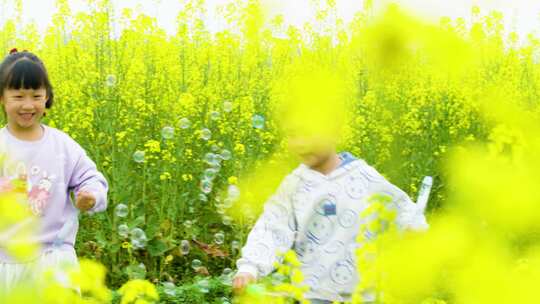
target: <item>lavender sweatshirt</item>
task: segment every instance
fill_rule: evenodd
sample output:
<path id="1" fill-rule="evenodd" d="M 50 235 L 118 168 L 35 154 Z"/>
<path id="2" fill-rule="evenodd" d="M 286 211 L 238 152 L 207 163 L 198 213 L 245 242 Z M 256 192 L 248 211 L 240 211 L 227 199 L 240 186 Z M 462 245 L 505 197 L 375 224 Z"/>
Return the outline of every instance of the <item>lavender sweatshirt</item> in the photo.
<path id="1" fill-rule="evenodd" d="M 13 191 L 17 185 L 21 185 L 20 181 L 26 181 L 28 197 L 28 206 L 36 218 L 30 225 L 36 225 L 31 240 L 41 245 L 41 252 L 53 247 L 53 243 L 63 250 L 73 250 L 78 228 L 78 209 L 74 207 L 70 197 L 72 191 L 75 195 L 80 191 L 86 191 L 94 195 L 96 203 L 89 213 L 99 212 L 106 209 L 108 185 L 103 175 L 97 171 L 95 163 L 88 157 L 82 147 L 66 134 L 54 128 L 42 125 L 45 134 L 38 141 L 23 141 L 13 136 L 6 127 L 0 129 L 0 155 L 6 155 L 6 160 L 0 167 L 0 191 Z M 9 263 L 16 262 L 3 249 L 0 243 L 0 263 Z"/>

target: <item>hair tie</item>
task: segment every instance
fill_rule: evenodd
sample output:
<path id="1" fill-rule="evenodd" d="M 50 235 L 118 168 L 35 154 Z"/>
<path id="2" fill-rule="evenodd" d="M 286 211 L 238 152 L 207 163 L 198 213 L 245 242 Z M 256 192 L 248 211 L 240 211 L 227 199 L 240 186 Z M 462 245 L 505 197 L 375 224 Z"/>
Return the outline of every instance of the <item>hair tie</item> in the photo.
<path id="1" fill-rule="evenodd" d="M 18 52 L 17 48 L 12 48 L 14 49 L 11 49 L 9 53 L 10 55 Z"/>

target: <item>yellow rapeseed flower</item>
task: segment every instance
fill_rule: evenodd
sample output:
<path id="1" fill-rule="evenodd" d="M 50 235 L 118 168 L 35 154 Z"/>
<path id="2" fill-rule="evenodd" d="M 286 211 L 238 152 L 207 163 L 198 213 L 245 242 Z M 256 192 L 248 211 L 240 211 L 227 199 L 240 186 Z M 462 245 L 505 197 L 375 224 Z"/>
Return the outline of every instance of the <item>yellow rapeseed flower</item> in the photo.
<path id="1" fill-rule="evenodd" d="M 160 142 L 155 140 L 148 140 L 144 145 L 147 151 L 157 153 L 161 151 Z"/>
<path id="2" fill-rule="evenodd" d="M 171 174 L 168 172 L 162 172 L 164 173 L 160 174 L 160 179 L 161 181 L 170 180 L 171 178 Z"/>
<path id="3" fill-rule="evenodd" d="M 228 183 L 232 185 L 233 185 L 237 184 L 238 180 L 239 179 L 235 176 L 230 176 L 228 179 Z"/>
<path id="4" fill-rule="evenodd" d="M 234 148 L 234 150 L 237 154 L 241 155 L 245 153 L 245 146 L 243 144 L 239 143 L 237 143 Z"/>
<path id="5" fill-rule="evenodd" d="M 190 174 L 182 174 L 182 179 L 185 181 L 189 181 L 193 180 L 193 176 Z"/>
<path id="6" fill-rule="evenodd" d="M 136 279 L 126 282 L 118 291 L 122 296 L 121 304 L 140 303 L 151 303 L 155 302 L 159 300 L 159 297 L 155 285 L 145 280 Z"/>

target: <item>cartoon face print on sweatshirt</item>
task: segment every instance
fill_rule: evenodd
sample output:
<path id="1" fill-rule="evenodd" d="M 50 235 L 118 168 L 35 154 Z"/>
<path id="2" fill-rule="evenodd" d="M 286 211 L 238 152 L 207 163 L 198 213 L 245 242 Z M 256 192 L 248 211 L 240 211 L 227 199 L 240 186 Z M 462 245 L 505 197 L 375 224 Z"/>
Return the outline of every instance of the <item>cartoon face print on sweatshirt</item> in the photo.
<path id="1" fill-rule="evenodd" d="M 327 271 L 326 267 L 323 265 L 319 265 L 310 271 L 305 273 L 305 278 L 303 282 L 306 286 L 307 286 L 312 290 L 319 290 L 321 287 L 321 277 L 325 277 L 324 276 Z M 303 268 L 302 271 L 304 271 Z"/>
<path id="2" fill-rule="evenodd" d="M 261 261 L 265 264 L 273 262 L 271 260 L 272 256 L 271 254 L 271 250 L 269 246 L 261 242 L 257 242 L 254 246 L 245 248 L 243 250 L 243 254 L 247 259 L 255 261 Z"/>
<path id="3" fill-rule="evenodd" d="M 362 166 L 361 165 L 360 170 L 363 176 L 367 178 L 370 182 L 378 183 L 379 182 L 384 182 L 385 180 L 383 176 L 379 173 L 372 167 L 366 164 Z"/>
<path id="4" fill-rule="evenodd" d="M 31 170 L 31 175 L 33 175 L 29 180 L 35 180 L 35 183 L 31 184 L 30 189 L 28 195 L 28 200 L 30 208 L 33 213 L 38 216 L 42 216 L 44 211 L 48 204 L 51 196 L 53 183 L 56 179 L 56 175 L 50 175 L 45 171 L 39 170 L 39 168 L 34 166 Z"/>
<path id="5" fill-rule="evenodd" d="M 3 174 L 0 178 L 0 192 L 12 192 L 21 194 L 25 197 L 24 202 L 32 213 L 37 216 L 42 216 L 44 211 L 48 204 L 50 199 L 54 181 L 57 177 L 49 174 L 38 166 L 27 166 L 24 162 L 18 161 L 3 167 Z"/>
<path id="6" fill-rule="evenodd" d="M 346 209 L 341 211 L 338 218 L 338 222 L 340 226 L 346 229 L 348 229 L 356 225 L 360 217 L 360 216 L 355 210 L 351 209 Z"/>
<path id="7" fill-rule="evenodd" d="M 302 176 L 302 181 L 305 186 L 310 189 L 317 188 L 322 182 L 320 175 L 314 172 L 315 171 L 307 170 Z"/>
<path id="8" fill-rule="evenodd" d="M 345 285 L 349 283 L 354 279 L 355 273 L 355 269 L 353 265 L 349 261 L 343 260 L 337 262 L 331 266 L 330 271 L 330 276 L 333 283 L 337 285 Z"/>
<path id="9" fill-rule="evenodd" d="M 310 219 L 307 225 L 306 234 L 307 237 L 315 242 L 316 244 L 321 245 L 326 244 L 331 237 L 334 232 L 334 228 L 335 224 L 330 218 L 330 216 L 326 216 L 316 213 L 310 218 Z"/>
<path id="10" fill-rule="evenodd" d="M 307 186 L 303 184 L 300 184 L 296 190 L 290 195 L 290 200 L 293 207 L 297 213 L 300 213 L 304 210 L 301 206 L 312 199 L 311 189 Z"/>
<path id="11" fill-rule="evenodd" d="M 264 220 L 265 231 L 271 231 L 274 244 L 278 247 L 288 246 L 288 244 L 292 241 L 291 238 L 290 233 L 293 230 L 287 231 L 287 230 L 292 228 L 288 225 L 284 228 L 276 229 L 275 227 L 276 223 L 280 223 L 289 222 L 289 212 L 286 206 L 276 201 L 273 201 L 265 207 Z"/>
<path id="12" fill-rule="evenodd" d="M 265 207 L 264 217 L 264 221 L 269 224 L 271 225 L 279 221 L 283 221 L 287 219 L 289 212 L 286 206 L 282 204 L 278 201 L 274 199 Z"/>
<path id="13" fill-rule="evenodd" d="M 351 199 L 358 200 L 366 196 L 368 188 L 369 183 L 365 175 L 356 170 L 354 173 L 348 176 L 344 182 L 345 191 Z"/>
<path id="14" fill-rule="evenodd" d="M 28 180 L 24 163 L 20 162 L 15 163 L 3 164 L 2 170 L 3 169 L 2 175 L 0 178 L 0 192 L 11 192 L 21 194 L 27 194 L 28 189 Z"/>
<path id="15" fill-rule="evenodd" d="M 318 257 L 317 253 L 318 249 L 318 245 L 314 243 L 314 241 L 310 239 L 305 239 L 298 241 L 295 246 L 295 250 L 297 253 L 301 262 L 305 264 L 310 263 L 316 258 Z"/>

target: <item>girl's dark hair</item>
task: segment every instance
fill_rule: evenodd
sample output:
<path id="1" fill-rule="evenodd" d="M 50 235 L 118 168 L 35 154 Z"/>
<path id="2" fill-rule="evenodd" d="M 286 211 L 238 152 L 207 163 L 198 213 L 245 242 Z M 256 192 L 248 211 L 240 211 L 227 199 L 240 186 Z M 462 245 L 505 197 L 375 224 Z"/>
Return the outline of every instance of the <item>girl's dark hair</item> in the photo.
<path id="1" fill-rule="evenodd" d="M 33 53 L 27 51 L 17 52 L 16 50 L 7 55 L 0 65 L 0 97 L 5 89 L 33 89 L 35 90 L 44 87 L 47 95 L 46 108 L 51 108 L 54 98 L 53 89 L 49 79 L 47 71 L 42 61 Z"/>

